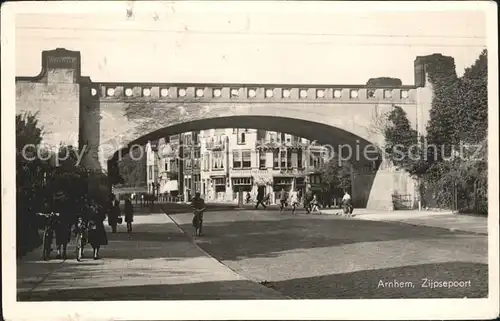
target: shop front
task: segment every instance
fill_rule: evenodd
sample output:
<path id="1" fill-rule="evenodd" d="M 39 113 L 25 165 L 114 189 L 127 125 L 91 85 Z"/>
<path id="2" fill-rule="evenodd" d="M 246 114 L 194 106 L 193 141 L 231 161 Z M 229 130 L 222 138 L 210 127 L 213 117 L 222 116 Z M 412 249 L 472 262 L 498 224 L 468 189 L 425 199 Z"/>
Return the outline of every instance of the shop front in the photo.
<path id="1" fill-rule="evenodd" d="M 294 177 L 292 176 L 280 176 L 276 177 L 277 176 L 273 177 L 273 187 L 274 197 L 273 202 L 276 203 L 279 201 L 279 194 L 282 189 L 288 194 L 288 193 L 292 191 L 294 183 Z"/>
<path id="2" fill-rule="evenodd" d="M 253 184 L 253 178 L 251 177 L 238 177 L 236 178 L 232 178 L 231 182 L 232 184 L 233 200 L 237 200 L 238 198 L 238 194 L 240 190 L 244 192 L 244 196 L 246 197 L 246 194 L 252 192 Z"/>
<path id="3" fill-rule="evenodd" d="M 211 196 L 211 200 L 218 201 L 224 201 L 226 197 L 227 181 L 227 179 L 225 175 L 218 175 L 214 176 L 211 176 L 211 189 L 212 191 Z"/>

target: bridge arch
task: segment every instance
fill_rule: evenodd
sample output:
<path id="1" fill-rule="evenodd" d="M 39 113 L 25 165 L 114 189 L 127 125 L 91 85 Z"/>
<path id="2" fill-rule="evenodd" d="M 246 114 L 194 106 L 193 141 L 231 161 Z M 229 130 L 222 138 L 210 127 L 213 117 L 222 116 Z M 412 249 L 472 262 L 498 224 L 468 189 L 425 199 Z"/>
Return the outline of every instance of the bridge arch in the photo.
<path id="1" fill-rule="evenodd" d="M 81 75 L 81 61 L 80 52 L 59 48 L 42 52 L 41 73 L 33 77 L 16 77 L 16 112 L 39 112 L 39 123 L 45 127 L 44 143 L 56 145 L 62 142 L 88 148 L 89 152 L 85 160 L 89 165 L 99 169 L 107 169 L 107 162 L 116 152 L 136 142 L 142 142 L 167 133 L 212 127 L 241 127 L 269 129 L 291 133 L 334 146 L 346 144 L 362 147 L 372 144 L 378 145 L 383 143 L 383 137 L 376 127 L 376 119 L 395 105 L 400 106 L 406 111 L 412 126 L 423 134 L 428 120 L 433 93 L 425 69 L 425 62 L 419 56 L 415 61 L 415 85 L 387 86 L 324 84 L 286 84 L 160 83 L 95 82 L 88 77 Z M 391 207 L 390 192 L 403 185 L 404 192 L 414 193 L 409 186 L 411 180 L 389 167 L 379 168 L 370 184 L 358 179 L 359 184 L 373 186 L 366 197 L 368 207 Z M 380 191 L 386 196 L 371 197 Z"/>

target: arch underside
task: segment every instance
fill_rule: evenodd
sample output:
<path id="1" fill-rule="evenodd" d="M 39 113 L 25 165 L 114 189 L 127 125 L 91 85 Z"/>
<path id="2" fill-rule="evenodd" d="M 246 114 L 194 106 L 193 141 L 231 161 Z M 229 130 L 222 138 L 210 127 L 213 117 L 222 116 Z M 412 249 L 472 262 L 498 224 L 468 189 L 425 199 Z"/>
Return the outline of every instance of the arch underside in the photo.
<path id="1" fill-rule="evenodd" d="M 249 128 L 280 132 L 290 134 L 308 139 L 322 145 L 331 145 L 336 151 L 344 145 L 348 145 L 352 147 L 354 152 L 356 148 L 362 152 L 366 146 L 370 145 L 374 146 L 372 143 L 361 137 L 340 128 L 325 124 L 306 120 L 277 116 L 248 116 L 233 116 L 206 118 L 180 123 L 169 126 L 153 131 L 138 138 L 128 143 L 126 147 L 120 150 L 116 151 L 110 159 L 110 161 L 116 161 L 120 153 L 123 155 L 128 153 L 130 147 L 134 145 L 144 145 L 149 141 L 153 141 L 165 137 L 186 132 L 212 129 L 217 128 Z M 365 163 L 365 161 L 362 156 L 354 161 Z"/>

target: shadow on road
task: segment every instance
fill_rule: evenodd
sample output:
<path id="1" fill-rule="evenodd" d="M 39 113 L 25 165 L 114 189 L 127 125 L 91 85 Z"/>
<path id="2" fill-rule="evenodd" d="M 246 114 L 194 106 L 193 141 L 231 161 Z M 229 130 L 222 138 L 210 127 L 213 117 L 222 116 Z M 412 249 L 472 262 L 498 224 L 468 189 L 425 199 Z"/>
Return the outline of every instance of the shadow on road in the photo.
<path id="1" fill-rule="evenodd" d="M 293 250 L 346 245 L 355 243 L 378 242 L 405 239 L 419 239 L 452 238 L 462 233 L 447 230 L 428 227 L 405 225 L 407 224 L 329 218 L 309 216 L 290 216 L 270 215 L 264 220 L 242 220 L 218 222 L 210 222 L 210 213 L 206 214 L 203 242 L 199 244 L 202 248 L 219 260 L 236 260 L 244 258 L 269 257 L 278 256 L 280 252 Z M 192 229 L 191 225 L 186 223 L 179 226 L 189 234 Z M 171 216 L 176 220 L 176 215 Z"/>
<path id="2" fill-rule="evenodd" d="M 362 271 L 288 280 L 268 283 L 267 286 L 287 295 L 293 298 L 308 299 L 366 299 L 427 298 L 483 298 L 488 296 L 488 265 L 460 262 L 432 264 L 413 265 L 401 267 Z M 430 281 L 463 281 L 466 286 L 450 288 L 430 288 Z M 380 282 L 390 282 L 395 280 L 399 282 L 412 282 L 402 287 L 384 287 Z M 424 278 L 428 281 L 424 283 Z"/>
<path id="3" fill-rule="evenodd" d="M 138 300 L 220 300 L 275 299 L 284 299 L 278 293 L 249 281 L 241 280 L 235 281 L 203 282 L 184 284 L 168 284 L 106 287 L 97 288 L 69 289 L 42 291 L 36 291 L 29 293 L 22 293 L 18 294 L 18 301 L 75 301 Z"/>

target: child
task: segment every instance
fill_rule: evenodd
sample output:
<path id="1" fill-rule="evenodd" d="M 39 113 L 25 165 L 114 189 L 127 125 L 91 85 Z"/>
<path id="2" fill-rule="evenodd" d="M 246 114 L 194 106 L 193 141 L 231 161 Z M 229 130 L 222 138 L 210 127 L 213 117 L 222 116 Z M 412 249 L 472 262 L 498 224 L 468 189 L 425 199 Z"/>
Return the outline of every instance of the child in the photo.
<path id="1" fill-rule="evenodd" d="M 294 214 L 297 207 L 298 207 L 299 203 L 298 195 L 297 191 L 293 190 L 292 191 L 290 194 L 290 203 L 292 207 L 292 214 Z"/>

